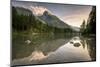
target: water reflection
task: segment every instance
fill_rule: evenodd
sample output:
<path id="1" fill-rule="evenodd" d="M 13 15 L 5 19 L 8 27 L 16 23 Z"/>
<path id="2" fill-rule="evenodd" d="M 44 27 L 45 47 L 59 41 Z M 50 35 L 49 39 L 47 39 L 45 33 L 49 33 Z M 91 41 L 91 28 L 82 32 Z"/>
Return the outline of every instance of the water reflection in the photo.
<path id="1" fill-rule="evenodd" d="M 13 58 L 11 59 L 18 59 L 29 56 L 32 52 L 38 50 L 38 51 L 42 51 L 45 55 L 49 53 L 50 52 L 52 52 L 59 48 L 61 46 L 68 42 L 68 41 L 71 37 L 69 34 L 68 36 L 60 34 L 55 36 L 53 34 L 52 36 L 47 34 L 39 34 L 34 36 L 30 35 L 14 35 L 13 39 L 12 43 L 13 41 L 12 45 L 13 43 L 12 48 L 12 56 Z"/>
<path id="2" fill-rule="evenodd" d="M 71 38 L 70 37 L 68 38 L 53 38 L 52 40 L 52 38 L 48 40 L 46 38 L 46 41 L 41 40 L 43 41 L 39 44 L 41 45 L 36 45 L 34 46 L 34 50 L 32 51 L 30 55 L 23 58 L 14 59 L 12 63 L 14 65 L 21 65 L 32 64 L 36 64 L 51 63 L 55 63 L 66 62 L 70 62 L 85 61 L 90 61 L 95 60 L 95 48 L 96 50 L 95 45 L 95 38 L 85 38 L 77 36 Z"/>

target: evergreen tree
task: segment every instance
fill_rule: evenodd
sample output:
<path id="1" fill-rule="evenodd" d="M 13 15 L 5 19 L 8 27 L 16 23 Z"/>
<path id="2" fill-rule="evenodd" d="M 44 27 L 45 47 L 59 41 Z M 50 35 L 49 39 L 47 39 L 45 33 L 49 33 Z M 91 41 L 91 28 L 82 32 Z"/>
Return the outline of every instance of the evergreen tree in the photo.
<path id="1" fill-rule="evenodd" d="M 81 26 L 80 32 L 83 33 L 85 31 L 86 23 L 85 25 L 85 20 L 83 20 L 83 22 Z"/>

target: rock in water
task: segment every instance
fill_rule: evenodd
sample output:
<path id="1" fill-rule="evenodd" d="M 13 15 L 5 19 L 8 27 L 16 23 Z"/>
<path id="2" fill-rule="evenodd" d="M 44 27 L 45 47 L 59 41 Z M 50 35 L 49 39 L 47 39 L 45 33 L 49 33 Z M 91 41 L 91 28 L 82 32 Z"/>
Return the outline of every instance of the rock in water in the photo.
<path id="1" fill-rule="evenodd" d="M 30 44 L 32 42 L 30 40 L 26 40 L 25 43 Z"/>
<path id="2" fill-rule="evenodd" d="M 74 42 L 70 41 L 70 44 L 74 44 Z"/>
<path id="3" fill-rule="evenodd" d="M 75 48 L 76 47 L 79 47 L 80 45 L 80 43 L 74 43 Z"/>

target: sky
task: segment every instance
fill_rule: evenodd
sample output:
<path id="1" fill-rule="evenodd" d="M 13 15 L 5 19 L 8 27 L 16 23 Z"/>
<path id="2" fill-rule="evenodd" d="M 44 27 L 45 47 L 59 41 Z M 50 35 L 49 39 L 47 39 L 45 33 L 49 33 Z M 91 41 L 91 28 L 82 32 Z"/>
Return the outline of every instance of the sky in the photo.
<path id="1" fill-rule="evenodd" d="M 55 15 L 63 21 L 68 24 L 73 26 L 80 27 L 81 23 L 82 25 L 83 20 L 87 21 L 90 11 L 91 13 L 92 6 L 90 5 L 79 5 L 65 4 L 58 4 L 50 3 L 36 2 L 22 1 L 12 1 L 12 5 L 22 7 L 28 8 L 32 10 L 32 12 L 38 15 L 41 15 L 45 10 L 50 12 L 51 14 Z"/>

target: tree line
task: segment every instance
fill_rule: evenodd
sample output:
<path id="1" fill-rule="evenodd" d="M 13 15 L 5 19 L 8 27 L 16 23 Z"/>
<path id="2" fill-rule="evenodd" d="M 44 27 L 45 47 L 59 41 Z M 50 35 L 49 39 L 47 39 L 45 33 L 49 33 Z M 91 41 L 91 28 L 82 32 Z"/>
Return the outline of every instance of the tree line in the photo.
<path id="1" fill-rule="evenodd" d="M 96 6 L 93 6 L 88 18 L 87 23 L 84 19 L 83 22 L 84 23 L 82 23 L 80 31 L 82 35 L 92 35 L 90 34 L 96 35 Z"/>

